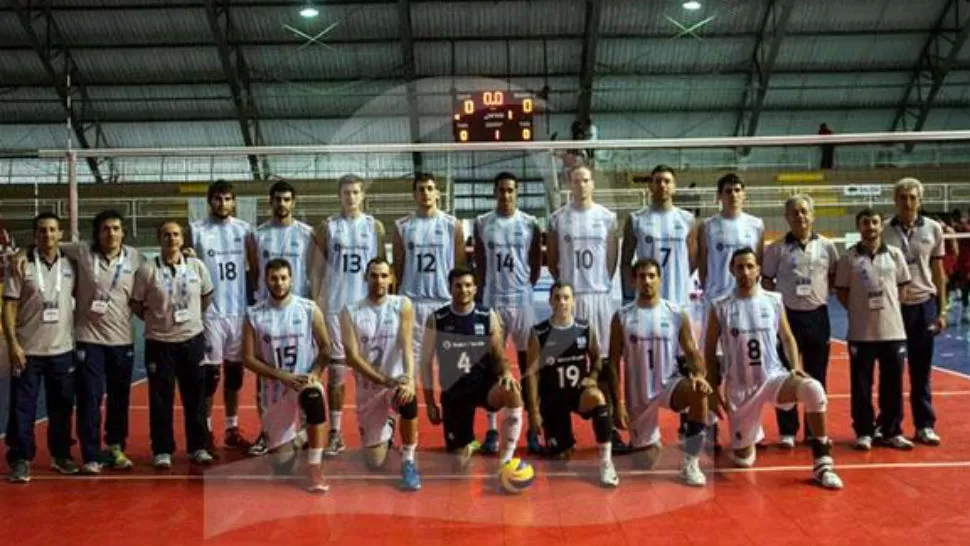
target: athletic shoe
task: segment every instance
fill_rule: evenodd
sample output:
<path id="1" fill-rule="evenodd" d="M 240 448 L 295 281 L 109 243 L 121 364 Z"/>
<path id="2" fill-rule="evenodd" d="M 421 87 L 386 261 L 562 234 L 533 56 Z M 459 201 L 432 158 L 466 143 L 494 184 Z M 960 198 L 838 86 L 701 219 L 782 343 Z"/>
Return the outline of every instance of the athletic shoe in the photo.
<path id="1" fill-rule="evenodd" d="M 620 480 L 619 476 L 612 461 L 610 460 L 600 462 L 599 472 L 600 476 L 600 483 L 605 487 L 609 487 L 613 488 L 618 487 Z"/>
<path id="2" fill-rule="evenodd" d="M 829 469 L 819 472 L 814 473 L 814 480 L 826 489 L 837 490 L 842 489 L 844 485 L 840 477 L 830 468 Z"/>
<path id="3" fill-rule="evenodd" d="M 344 451 L 346 447 L 341 432 L 334 430 L 330 430 L 327 446 L 324 451 L 324 455 L 328 457 L 333 457 Z"/>
<path id="4" fill-rule="evenodd" d="M 268 448 L 265 437 L 261 434 L 253 444 L 247 451 L 248 455 L 256 457 L 265 455 L 268 451 Z"/>
<path id="5" fill-rule="evenodd" d="M 864 435 L 858 437 L 853 447 L 857 450 L 866 452 L 870 451 L 872 447 L 873 439 L 871 436 Z"/>
<path id="6" fill-rule="evenodd" d="M 312 493 L 325 493 L 329 491 L 329 486 L 326 482 L 323 471 L 322 464 L 313 464 L 309 466 L 309 473 L 310 485 L 307 490 Z"/>
<path id="7" fill-rule="evenodd" d="M 401 484 L 401 488 L 408 491 L 417 491 L 421 489 L 422 485 L 420 476 L 416 468 L 414 461 L 402 461 L 401 474 L 402 479 Z"/>
<path id="8" fill-rule="evenodd" d="M 214 460 L 213 456 L 206 449 L 201 449 L 194 452 L 190 455 L 190 460 L 193 464 L 200 465 L 210 465 Z"/>
<path id="9" fill-rule="evenodd" d="M 12 483 L 28 483 L 31 479 L 31 475 L 30 464 L 26 461 L 20 461 L 12 463 L 10 472 L 8 476 L 8 481 Z"/>
<path id="10" fill-rule="evenodd" d="M 782 435 L 779 443 L 780 447 L 787 449 L 794 449 L 796 442 L 796 436 Z"/>
<path id="11" fill-rule="evenodd" d="M 114 469 L 123 470 L 129 469 L 134 466 L 133 462 L 128 458 L 119 445 L 110 445 L 107 450 L 106 457 L 106 461 L 109 466 Z"/>
<path id="12" fill-rule="evenodd" d="M 103 468 L 101 463 L 94 461 L 83 463 L 81 469 L 81 473 L 85 475 L 98 475 L 102 473 Z"/>
<path id="13" fill-rule="evenodd" d="M 527 449 L 529 454 L 540 455 L 544 453 L 543 447 L 539 439 L 538 433 L 535 430 L 529 429 L 527 433 Z"/>
<path id="14" fill-rule="evenodd" d="M 901 434 L 899 434 L 885 441 L 885 445 L 892 448 L 906 451 L 914 449 L 915 445 L 911 441 L 906 438 Z"/>
<path id="15" fill-rule="evenodd" d="M 932 446 L 937 446 L 941 444 L 941 439 L 932 427 L 926 427 L 919 430 L 916 435 L 915 440 L 922 444 Z"/>
<path id="16" fill-rule="evenodd" d="M 158 469 L 170 469 L 172 466 L 172 459 L 171 454 L 156 454 L 153 459 L 153 466 Z"/>
<path id="17" fill-rule="evenodd" d="M 700 469 L 698 457 L 687 456 L 684 460 L 683 465 L 680 472 L 680 476 L 687 485 L 694 487 L 702 487 L 706 485 L 706 477 Z"/>
<path id="18" fill-rule="evenodd" d="M 253 445 L 253 443 L 247 440 L 243 435 L 239 427 L 229 427 L 225 432 L 224 443 L 226 447 L 249 450 Z"/>
<path id="19" fill-rule="evenodd" d="M 460 469 L 466 469 L 471 463 L 471 461 L 474 456 L 482 447 L 478 441 L 474 440 L 468 444 L 458 449 L 458 463 Z"/>
<path id="20" fill-rule="evenodd" d="M 54 458 L 51 464 L 51 469 L 58 472 L 63 475 L 71 475 L 78 474 L 80 470 L 77 464 L 70 458 Z"/>
<path id="21" fill-rule="evenodd" d="M 480 445 L 481 449 L 479 450 L 484 454 L 493 455 L 498 453 L 500 435 L 498 431 L 493 429 L 487 431 L 484 440 Z"/>

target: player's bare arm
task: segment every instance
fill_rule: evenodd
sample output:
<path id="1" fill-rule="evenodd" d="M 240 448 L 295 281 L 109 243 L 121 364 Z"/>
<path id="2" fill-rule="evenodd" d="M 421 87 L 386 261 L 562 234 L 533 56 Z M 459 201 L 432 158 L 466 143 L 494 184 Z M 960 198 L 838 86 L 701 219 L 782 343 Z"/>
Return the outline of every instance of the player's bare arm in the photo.
<path id="1" fill-rule="evenodd" d="M 19 308 L 19 300 L 8 298 L 4 298 L 2 308 L 2 324 L 3 332 L 7 347 L 10 348 L 12 372 L 17 377 L 26 366 L 26 356 L 16 337 L 16 325 Z"/>
<path id="2" fill-rule="evenodd" d="M 621 279 L 623 287 L 632 287 L 634 282 L 632 264 L 636 248 L 637 242 L 633 234 L 632 219 L 632 213 L 626 220 L 624 225 L 620 261 Z"/>
<path id="3" fill-rule="evenodd" d="M 946 314 L 945 310 L 947 307 L 947 276 L 943 264 L 942 258 L 931 258 L 930 262 L 932 281 L 937 291 L 938 305 L 938 316 L 935 320 L 935 325 L 937 332 L 946 328 Z"/>
<path id="4" fill-rule="evenodd" d="M 434 351 L 436 336 L 436 321 L 434 313 L 428 316 L 426 321 L 423 335 L 420 366 L 423 395 L 429 420 L 436 425 L 441 422 L 441 416 L 440 409 L 435 398 L 434 389 Z"/>
<path id="5" fill-rule="evenodd" d="M 320 348 L 318 356 L 314 364 L 311 374 L 317 380 L 319 380 L 325 367 L 331 363 L 332 342 L 325 324 L 323 313 L 315 303 L 313 309 L 312 325 L 314 338 L 318 347 Z"/>
<path id="6" fill-rule="evenodd" d="M 201 302 L 200 300 L 202 314 L 210 307 L 212 299 L 212 290 L 210 292 L 201 296 Z"/>
<path id="7" fill-rule="evenodd" d="M 546 266 L 550 274 L 554 280 L 559 280 L 559 268 L 558 245 L 558 237 L 556 232 L 551 226 L 547 232 L 546 241 Z"/>
<path id="8" fill-rule="evenodd" d="M 607 241 L 606 264 L 608 274 L 611 279 L 616 275 L 619 258 L 619 240 L 617 231 L 614 227 L 607 236 Z"/>
<path id="9" fill-rule="evenodd" d="M 536 284 L 541 276 L 542 260 L 542 234 L 540 228 L 536 222 L 532 227 L 533 231 L 532 238 L 529 254 L 530 274 L 530 281 L 532 285 Z"/>
<path id="10" fill-rule="evenodd" d="M 474 269 L 474 273 L 477 286 L 481 287 L 485 286 L 486 267 L 487 261 L 485 247 L 479 228 L 477 219 L 473 228 L 473 242 L 474 254 L 476 261 L 476 265 Z"/>
<path id="11" fill-rule="evenodd" d="M 582 383 L 584 388 L 595 387 L 602 370 L 602 359 L 600 356 L 600 350 L 598 337 L 594 328 L 590 328 L 589 333 L 589 339 L 587 345 L 587 357 L 590 363 L 590 372 Z"/>
<path id="12" fill-rule="evenodd" d="M 849 306 L 849 292 L 848 288 L 836 288 L 836 294 L 837 298 L 842 306 L 847 310 Z"/>
<path id="13" fill-rule="evenodd" d="M 247 294 L 255 294 L 258 290 L 260 273 L 259 268 L 258 250 L 254 233 L 250 233 L 246 240 L 247 279 Z"/>
<path id="14" fill-rule="evenodd" d="M 493 358 L 495 361 L 500 383 L 503 388 L 509 391 L 520 392 L 521 386 L 511 373 L 509 360 L 506 357 L 502 322 L 497 312 L 493 311 L 490 312 L 490 347 Z"/>
<path id="15" fill-rule="evenodd" d="M 325 265 L 329 260 L 328 239 L 328 232 L 329 218 L 322 221 L 319 226 L 315 229 L 313 238 L 316 249 L 311 255 L 322 260 L 321 267 Z M 311 300 L 320 302 L 322 283 L 313 281 L 314 277 L 312 274 L 306 278 L 311 279 L 310 288 Z M 311 273 L 315 270 L 319 270 L 315 262 L 311 267 Z"/>
<path id="16" fill-rule="evenodd" d="M 719 362 L 716 357 L 717 345 L 721 330 L 719 322 L 713 308 L 709 311 L 707 332 L 705 334 L 705 347 L 704 360 L 706 364 L 707 374 L 707 380 L 712 389 L 712 397 L 710 407 L 717 413 L 719 417 L 724 417 L 722 409 L 725 405 L 724 400 L 720 392 L 720 375 Z"/>
<path id="17" fill-rule="evenodd" d="M 697 265 L 698 277 L 700 284 L 702 287 L 706 286 L 707 270 L 707 248 L 704 223 L 700 223 L 697 230 L 697 242 L 698 246 L 697 251 Z"/>
<path id="18" fill-rule="evenodd" d="M 530 426 L 537 432 L 542 430 L 542 422 L 539 410 L 538 385 L 537 379 L 526 382 L 526 403 L 530 421 Z M 530 332 L 526 353 L 527 357 L 527 361 L 526 376 L 538 379 L 540 350 L 538 338 L 534 330 Z"/>
<path id="19" fill-rule="evenodd" d="M 611 368 L 610 381 L 609 387 L 615 404 L 614 417 L 614 423 L 616 427 L 622 430 L 627 430 L 629 419 L 625 404 L 625 400 L 621 395 L 620 385 L 621 377 L 621 362 L 623 351 L 623 328 L 619 317 L 619 313 L 614 313 L 610 326 L 611 332 L 610 337 L 609 360 Z"/>
<path id="20" fill-rule="evenodd" d="M 392 378 L 387 377 L 380 373 L 360 354 L 359 347 L 359 341 L 348 310 L 345 308 L 341 313 L 340 318 L 341 334 L 344 341 L 345 349 L 345 363 L 375 384 L 388 387 L 392 387 L 396 385 L 396 381 Z"/>
<path id="21" fill-rule="evenodd" d="M 243 325 L 243 363 L 246 368 L 261 376 L 277 380 L 289 386 L 294 389 L 299 389 L 306 385 L 308 381 L 305 376 L 298 376 L 285 371 L 269 364 L 263 361 L 256 356 L 253 328 L 247 319 Z"/>
<path id="22" fill-rule="evenodd" d="M 691 383 L 694 390 L 709 395 L 712 391 L 710 384 L 706 381 L 707 370 L 702 356 L 696 344 L 692 330 L 690 319 L 686 311 L 680 310 L 680 318 L 679 345 L 687 360 L 688 372 Z"/>
<path id="23" fill-rule="evenodd" d="M 782 310 L 780 314 L 779 336 L 788 361 L 791 365 L 792 372 L 804 377 L 808 377 L 803 370 L 800 358 L 800 353 L 785 312 Z"/>
<path id="24" fill-rule="evenodd" d="M 386 237 L 386 230 L 383 222 L 376 220 L 374 224 L 377 250 L 377 257 L 384 258 L 386 257 L 386 249 L 385 245 Z"/>
<path id="25" fill-rule="evenodd" d="M 413 338 L 414 334 L 414 311 L 410 299 L 404 298 L 401 309 L 401 321 L 400 342 L 403 352 L 403 359 L 404 377 L 399 379 L 396 397 L 399 404 L 409 403 L 416 395 L 414 376 Z"/>
<path id="26" fill-rule="evenodd" d="M 392 236 L 392 257 L 393 255 L 392 265 L 395 281 L 395 286 L 399 285 L 404 279 L 405 251 L 403 239 L 399 230 L 395 227 Z"/>
<path id="27" fill-rule="evenodd" d="M 698 232 L 699 228 L 696 222 L 687 236 L 687 242 L 689 265 L 689 271 L 692 272 L 696 270 L 698 266 Z"/>
<path id="28" fill-rule="evenodd" d="M 457 221 L 455 227 L 454 233 L 455 237 L 454 246 L 454 257 L 455 267 L 464 267 L 467 262 L 464 229 L 461 221 Z"/>

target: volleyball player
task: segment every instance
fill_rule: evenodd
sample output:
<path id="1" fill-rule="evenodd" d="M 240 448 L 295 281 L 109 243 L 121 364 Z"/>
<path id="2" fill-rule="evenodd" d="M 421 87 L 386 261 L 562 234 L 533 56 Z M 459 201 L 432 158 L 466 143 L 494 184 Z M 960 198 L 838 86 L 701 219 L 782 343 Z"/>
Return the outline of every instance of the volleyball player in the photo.
<path id="1" fill-rule="evenodd" d="M 62 474 L 76 474 L 80 470 L 71 457 L 71 423 L 75 394 L 73 312 L 76 266 L 63 255 L 58 246 L 63 234 L 59 217 L 46 211 L 33 219 L 34 243 L 28 252 L 20 274 L 11 274 L 4 285 L 2 325 L 11 365 L 10 412 L 5 437 L 7 462 L 10 467 L 9 482 L 26 484 L 31 478 L 30 465 L 36 454 L 35 423 L 39 393 L 43 382 L 49 419 L 47 437 L 52 469 Z"/>
<path id="2" fill-rule="evenodd" d="M 416 212 L 396 220 L 393 236 L 393 272 L 399 283 L 398 293 L 405 296 L 412 302 L 414 314 L 413 360 L 419 362 L 424 325 L 431 314 L 450 301 L 450 293 L 447 275 L 450 270 L 465 265 L 465 238 L 461 222 L 455 217 L 438 209 L 440 193 L 434 176 L 426 173 L 417 173 L 412 182 L 413 195 L 417 208 Z"/>
<path id="3" fill-rule="evenodd" d="M 256 300 L 265 299 L 268 295 L 268 290 L 260 273 L 271 259 L 282 258 L 293 264 L 291 289 L 293 294 L 302 297 L 310 297 L 309 282 L 315 246 L 312 227 L 295 219 L 293 215 L 297 195 L 294 187 L 284 180 L 273 183 L 269 191 L 269 200 L 273 213 L 273 217 L 256 228 L 247 253 L 249 283 L 256 295 Z M 260 455 L 266 452 L 265 440 L 261 435 L 249 450 L 250 455 Z M 261 389 L 257 389 L 257 407 L 260 406 L 258 399 Z"/>
<path id="4" fill-rule="evenodd" d="M 885 242 L 902 250 L 911 273 L 912 282 L 902 294 L 901 309 L 906 334 L 911 410 L 916 431 L 915 438 L 919 443 L 933 446 L 941 444 L 941 440 L 935 429 L 936 416 L 933 408 L 931 378 L 935 337 L 947 327 L 947 276 L 944 270 L 943 259 L 945 255 L 943 229 L 940 223 L 920 213 L 923 195 L 923 184 L 915 178 L 903 178 L 894 185 L 895 215 L 890 222 L 890 229 L 883 231 Z"/>
<path id="5" fill-rule="evenodd" d="M 530 408 L 529 416 L 533 430 L 542 431 L 546 445 L 545 454 L 550 457 L 564 459 L 570 458 L 575 445 L 571 417 L 574 412 L 586 420 L 591 420 L 597 445 L 600 483 L 607 487 L 618 487 L 619 478 L 612 460 L 611 423 L 606 398 L 596 384 L 604 371 L 597 331 L 589 322 L 574 316 L 575 300 L 573 288 L 564 281 L 555 281 L 550 290 L 549 302 L 553 312 L 550 318 L 534 326 L 530 334 L 528 353 L 528 374 L 538 379 L 528 383 L 527 401 Z"/>
<path id="6" fill-rule="evenodd" d="M 389 294 L 389 290 L 394 281 L 392 269 L 385 259 L 379 257 L 371 260 L 366 267 L 368 286 L 367 297 L 346 307 L 341 314 L 341 327 L 347 365 L 357 372 L 355 381 L 358 423 L 361 431 L 364 460 L 370 469 L 379 469 L 385 466 L 394 424 L 391 413 L 397 413 L 401 417 L 400 434 L 402 443 L 401 488 L 413 492 L 422 488 L 421 480 L 415 462 L 415 455 L 418 439 L 418 407 L 415 388 L 413 355 L 414 313 L 409 297 Z"/>
<path id="7" fill-rule="evenodd" d="M 149 387 L 151 445 L 154 456 L 153 463 L 156 468 L 170 469 L 175 445 L 173 430 L 174 391 L 177 382 L 182 403 L 188 454 L 193 464 L 210 465 L 214 458 L 209 451 L 209 434 L 204 397 L 205 372 L 202 366 L 205 355 L 203 313 L 210 305 L 213 288 L 209 271 L 199 259 L 182 255 L 184 240 L 182 227 L 176 221 L 165 221 L 158 229 L 160 252 L 154 260 L 145 261 L 136 273 L 131 303 L 133 313 L 145 322 L 145 356 Z"/>
<path id="8" fill-rule="evenodd" d="M 786 315 L 796 340 L 803 367 L 808 375 L 817 380 L 825 387 L 830 349 L 831 331 L 827 303 L 838 260 L 838 252 L 833 242 L 813 230 L 815 217 L 814 202 L 809 195 L 794 195 L 785 201 L 785 214 L 790 230 L 785 236 L 766 247 L 763 260 L 762 283 L 766 290 L 779 292 L 783 300 Z M 791 448 L 795 446 L 799 423 L 797 408 L 788 411 L 778 410 L 776 414 L 783 447 Z M 781 353 L 784 364 L 789 364 Z M 806 427 L 806 440 L 809 432 Z"/>
<path id="9" fill-rule="evenodd" d="M 812 436 L 813 476 L 816 482 L 828 489 L 842 489 L 842 481 L 834 471 L 834 462 L 831 456 L 832 444 L 827 435 L 826 417 L 827 397 L 821 384 L 804 372 L 797 346 L 784 311 L 780 294 L 766 291 L 758 285 L 760 270 L 755 249 L 744 247 L 733 251 L 729 263 L 736 284 L 729 293 L 714 301 L 707 322 L 705 352 L 709 381 L 716 391 L 717 408 L 727 408 L 734 463 L 741 468 L 753 467 L 756 457 L 755 445 L 765 437 L 761 422 L 764 405 L 770 404 L 778 408 L 789 409 L 797 403 L 803 404 L 806 411 L 806 420 Z M 786 370 L 779 357 L 777 347 L 780 340 L 792 369 Z M 722 362 L 715 358 L 719 342 L 723 352 Z"/>
<path id="10" fill-rule="evenodd" d="M 365 181 L 357 175 L 344 175 L 338 181 L 338 190 L 341 206 L 341 212 L 324 220 L 318 228 L 315 235 L 316 244 L 323 257 L 322 281 L 312 283 L 313 298 L 323 310 L 328 333 L 333 344 L 329 372 L 327 393 L 330 412 L 330 431 L 325 455 L 334 456 L 345 449 L 345 443 L 341 434 L 342 414 L 345 393 L 344 382 L 346 372 L 344 349 L 340 329 L 340 313 L 343 308 L 364 298 L 367 293 L 364 267 L 372 258 L 385 256 L 385 231 L 383 223 L 362 211 L 365 194 Z"/>
<path id="11" fill-rule="evenodd" d="M 687 415 L 684 444 L 684 459 L 680 476 L 690 486 L 704 486 L 707 479 L 699 467 L 699 456 L 704 444 L 708 412 L 708 397 L 713 392 L 705 378 L 706 370 L 696 344 L 688 313 L 678 304 L 661 297 L 662 265 L 652 257 L 636 261 L 632 269 L 637 293 L 635 301 L 628 304 L 615 314 L 612 323 L 610 361 L 614 367 L 611 387 L 618 402 L 614 419 L 622 430 L 631 430 L 631 443 L 635 465 L 653 468 L 659 456 L 661 444 L 659 413 L 661 408 Z M 626 404 L 620 397 L 621 357 Z M 682 373 L 678 357 L 685 354 L 686 373 Z"/>
<path id="12" fill-rule="evenodd" d="M 589 322 L 590 327 L 596 331 L 601 358 L 608 359 L 610 327 L 614 306 L 612 295 L 612 280 L 617 271 L 618 253 L 617 214 L 594 201 L 595 181 L 590 167 L 580 165 L 567 170 L 571 191 L 571 202 L 554 212 L 550 218 L 547 239 L 547 267 L 554 280 L 570 284 L 575 291 L 576 317 Z M 611 366 L 607 363 L 598 377 L 600 392 L 609 393 Z M 613 441 L 618 452 L 626 451 L 627 447 L 620 438 L 619 433 L 613 430 Z M 613 400 L 607 399 L 608 408 L 612 411 Z"/>
<path id="13" fill-rule="evenodd" d="M 225 373 L 223 396 L 225 408 L 225 446 L 243 449 L 253 447 L 242 434 L 238 419 L 239 394 L 244 382 L 244 367 L 242 361 L 242 330 L 247 304 L 247 246 L 252 244 L 253 231 L 250 224 L 233 216 L 236 202 L 233 186 L 225 180 L 218 180 L 209 186 L 207 193 L 208 218 L 190 223 L 190 243 L 197 257 L 203 261 L 212 276 L 213 294 L 204 318 L 206 381 L 204 394 L 207 414 L 207 424 L 211 434 L 213 398 L 218 388 L 222 369 Z"/>
<path id="14" fill-rule="evenodd" d="M 449 305 L 440 308 L 427 319 L 422 347 L 421 373 L 425 402 L 429 419 L 433 425 L 443 424 L 446 449 L 450 452 L 457 452 L 460 466 L 466 467 L 479 446 L 474 437 L 474 418 L 476 408 L 481 407 L 493 413 L 505 409 L 505 439 L 500 459 L 503 465 L 512 459 L 522 428 L 522 400 L 519 383 L 511 374 L 504 350 L 504 339 L 500 318 L 496 312 L 475 302 L 477 287 L 473 271 L 457 267 L 448 273 L 452 299 Z M 438 364 L 438 380 L 441 390 L 441 407 L 435 399 L 433 366 L 436 359 Z"/>
<path id="15" fill-rule="evenodd" d="M 278 469 L 284 471 L 295 462 L 297 449 L 294 444 L 305 416 L 307 433 L 309 492 L 320 493 L 329 491 L 322 468 L 326 414 L 323 388 L 319 380 L 323 368 L 329 361 L 328 351 L 331 345 L 321 310 L 313 301 L 291 293 L 291 266 L 286 260 L 277 258 L 267 262 L 264 281 L 270 296 L 248 309 L 243 329 L 243 355 L 245 366 L 263 378 L 260 384 L 261 393 L 262 435 L 266 440 L 268 450 L 279 457 Z"/>
<path id="16" fill-rule="evenodd" d="M 533 379 L 526 374 L 526 355 L 529 333 L 534 323 L 533 287 L 538 280 L 541 272 L 542 249 L 540 228 L 535 217 L 522 211 L 517 207 L 518 181 L 515 175 L 509 172 L 501 172 L 493 180 L 493 191 L 496 201 L 495 210 L 476 217 L 474 232 L 475 255 L 480 263 L 475 269 L 477 282 L 484 292 L 482 300 L 485 306 L 498 312 L 506 334 L 516 349 L 521 380 L 524 385 Z M 489 429 L 482 444 L 482 452 L 496 453 L 499 439 L 496 413 L 488 412 Z M 529 453 L 538 453 L 541 448 L 536 431 L 530 429 L 526 437 Z"/>

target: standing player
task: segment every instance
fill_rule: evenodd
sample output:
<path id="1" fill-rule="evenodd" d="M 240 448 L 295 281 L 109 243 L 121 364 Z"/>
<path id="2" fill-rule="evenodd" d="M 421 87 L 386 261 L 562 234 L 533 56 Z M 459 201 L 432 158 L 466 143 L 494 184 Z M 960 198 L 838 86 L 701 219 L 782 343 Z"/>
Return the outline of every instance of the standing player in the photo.
<path id="1" fill-rule="evenodd" d="M 345 175 L 338 180 L 338 189 L 341 205 L 341 213 L 328 217 L 319 227 L 315 236 L 317 246 L 323 257 L 322 282 L 312 284 L 313 298 L 324 312 L 328 333 L 333 344 L 327 391 L 331 417 L 329 438 L 326 451 L 327 456 L 334 456 L 346 448 L 341 432 L 342 412 L 345 392 L 344 381 L 346 370 L 343 344 L 340 329 L 340 313 L 344 307 L 365 298 L 367 293 L 364 267 L 372 258 L 385 256 L 385 232 L 383 224 L 372 216 L 362 212 L 365 181 L 356 175 Z"/>
<path id="2" fill-rule="evenodd" d="M 572 202 L 555 211 L 549 220 L 549 232 L 547 238 L 547 267 L 554 280 L 568 283 L 575 291 L 576 317 L 586 321 L 596 333 L 601 358 L 608 359 L 610 322 L 613 314 L 612 281 L 617 269 L 618 255 L 617 215 L 593 200 L 595 183 L 591 169 L 586 166 L 576 166 L 568 170 Z M 608 394 L 612 367 L 607 364 L 598 377 L 601 392 Z M 619 433 L 613 430 L 613 441 L 618 451 L 628 448 L 620 438 Z M 607 404 L 610 409 L 615 401 L 607 399 Z"/>
<path id="3" fill-rule="evenodd" d="M 637 299 L 618 311 L 612 321 L 610 360 L 614 368 L 611 387 L 618 402 L 615 419 L 620 429 L 631 429 L 631 445 L 637 465 L 652 468 L 659 456 L 661 444 L 659 417 L 660 407 L 688 416 L 685 426 L 684 455 L 681 477 L 689 486 L 704 486 L 707 479 L 699 467 L 699 456 L 703 447 L 708 413 L 708 397 L 713 391 L 705 379 L 706 370 L 696 345 L 688 313 L 676 303 L 661 298 L 658 288 L 663 284 L 660 264 L 652 258 L 637 260 L 633 267 Z M 686 357 L 688 373 L 682 375 L 677 358 L 682 352 Z M 621 357 L 626 403 L 620 397 Z"/>
<path id="4" fill-rule="evenodd" d="M 268 290 L 260 273 L 271 259 L 286 259 L 291 265 L 292 277 L 291 289 L 293 294 L 302 297 L 310 297 L 309 283 L 313 254 L 315 247 L 313 229 L 308 225 L 295 219 L 292 214 L 296 201 L 296 192 L 292 185 L 284 181 L 278 181 L 269 189 L 269 199 L 273 214 L 273 218 L 257 227 L 247 251 L 249 286 L 253 287 L 257 300 L 265 299 L 268 295 Z M 266 452 L 265 440 L 261 435 L 248 452 L 252 455 L 260 455 Z M 262 389 L 257 389 L 257 396 Z"/>
<path id="5" fill-rule="evenodd" d="M 207 198 L 210 213 L 208 218 L 190 224 L 190 243 L 197 257 L 202 260 L 212 276 L 214 291 L 204 317 L 206 379 L 205 394 L 208 428 L 212 430 L 211 418 L 214 397 L 219 385 L 221 370 L 225 370 L 223 393 L 225 408 L 225 446 L 246 449 L 252 446 L 240 431 L 238 418 L 239 394 L 244 382 L 244 369 L 242 361 L 242 330 L 247 304 L 247 246 L 252 244 L 252 229 L 249 223 L 234 217 L 235 197 L 233 186 L 225 180 L 218 180 L 208 187 Z"/>
<path id="6" fill-rule="evenodd" d="M 763 439 L 762 412 L 767 403 L 787 410 L 799 402 L 805 407 L 807 424 L 812 435 L 813 475 L 816 482 L 829 489 L 841 489 L 843 484 L 835 472 L 831 452 L 832 444 L 827 435 L 826 420 L 827 395 L 818 380 L 809 378 L 802 368 L 799 352 L 784 311 L 781 296 L 761 289 L 758 283 L 760 272 L 756 252 L 749 247 L 733 251 L 729 264 L 737 286 L 730 293 L 714 302 L 707 321 L 705 352 L 710 385 L 716 385 L 717 408 L 726 407 L 729 419 L 734 461 L 739 467 L 753 467 L 756 457 L 755 445 Z M 780 340 L 791 366 L 790 373 L 781 363 L 776 347 Z M 719 341 L 723 350 L 723 362 L 717 361 L 716 354 Z M 721 394 L 721 377 L 726 397 Z"/>
<path id="7" fill-rule="evenodd" d="M 538 324 L 531 330 L 528 350 L 529 374 L 538 380 L 530 381 L 527 396 L 531 426 L 534 430 L 543 431 L 546 443 L 546 456 L 568 459 L 575 445 L 571 417 L 573 413 L 592 421 L 599 459 L 600 483 L 607 487 L 618 487 L 619 479 L 612 460 L 611 427 L 609 412 L 604 394 L 596 385 L 603 372 L 601 353 L 597 333 L 590 323 L 574 316 L 574 295 L 572 287 L 563 281 L 555 281 L 550 290 L 550 303 L 553 314 L 549 319 Z"/>
<path id="8" fill-rule="evenodd" d="M 901 310 L 906 334 L 911 408 L 916 431 L 915 440 L 926 445 L 939 445 L 941 440 L 935 429 L 936 416 L 932 405 L 931 366 L 935 338 L 947 327 L 947 278 L 943 264 L 945 253 L 942 225 L 934 220 L 920 214 L 923 192 L 922 182 L 914 178 L 903 178 L 897 182 L 894 188 L 896 215 L 890 222 L 890 229 L 884 231 L 885 242 L 902 250 L 911 273 L 911 283 L 902 295 Z"/>
<path id="9" fill-rule="evenodd" d="M 485 306 L 498 312 L 506 334 L 511 340 L 517 352 L 518 362 L 523 386 L 533 379 L 526 374 L 526 355 L 529 333 L 534 323 L 533 286 L 539 279 L 542 259 L 541 234 L 536 218 L 517 208 L 518 180 L 511 172 L 501 172 L 493 180 L 493 192 L 496 199 L 496 210 L 476 217 L 474 233 L 475 258 L 481 262 L 475 269 L 478 286 L 483 287 L 484 294 L 482 300 Z M 489 412 L 489 428 L 482 446 L 482 452 L 496 453 L 499 437 L 495 412 Z M 527 437 L 529 453 L 537 453 L 540 449 L 537 431 L 529 429 Z"/>
<path id="10" fill-rule="evenodd" d="M 425 402 L 429 419 L 433 425 L 444 423 L 445 445 L 449 452 L 458 452 L 460 465 L 465 468 L 479 445 L 474 439 L 474 419 L 476 406 L 495 413 L 503 407 L 506 411 L 504 426 L 505 441 L 500 459 L 503 465 L 512 459 L 522 429 L 522 401 L 519 384 L 512 375 L 504 351 L 504 338 L 499 317 L 496 312 L 475 303 L 477 289 L 473 272 L 466 269 L 458 268 L 449 272 L 452 300 L 450 304 L 439 309 L 427 320 L 422 348 L 421 370 Z M 435 400 L 433 365 L 436 358 L 438 363 L 438 380 L 441 390 L 441 408 Z"/>
<path id="11" fill-rule="evenodd" d="M 805 371 L 825 388 L 830 348 L 831 331 L 827 303 L 838 260 L 838 251 L 831 240 L 813 231 L 814 217 L 814 203 L 809 195 L 796 195 L 785 200 L 785 215 L 791 231 L 765 248 L 762 283 L 766 290 L 779 292 L 783 300 L 786 316 L 793 332 Z M 796 408 L 788 411 L 777 410 L 776 414 L 783 447 L 794 448 L 799 425 L 798 412 Z M 806 426 L 806 440 L 810 437 Z"/>
<path id="12" fill-rule="evenodd" d="M 319 493 L 328 491 L 322 468 L 326 414 L 323 389 L 319 380 L 323 367 L 329 358 L 317 358 L 318 348 L 325 353 L 331 345 L 322 313 L 314 301 L 290 294 L 290 264 L 284 259 L 272 259 L 266 264 L 265 283 L 269 290 L 269 297 L 248 309 L 243 329 L 243 355 L 245 366 L 263 378 L 260 384 L 261 394 L 262 434 L 270 451 L 295 462 L 294 441 L 302 425 L 301 412 L 306 418 L 308 435 L 309 491 Z"/>
<path id="13" fill-rule="evenodd" d="M 341 313 L 341 328 L 347 364 L 358 372 L 355 380 L 358 424 L 361 432 L 365 463 L 372 469 L 379 469 L 385 466 L 393 429 L 392 411 L 401 416 L 400 432 L 402 444 L 401 487 L 406 490 L 415 491 L 421 489 L 421 480 L 415 464 L 415 454 L 418 438 L 418 407 L 415 388 L 413 355 L 414 313 L 410 300 L 405 296 L 388 294 L 394 280 L 391 268 L 384 258 L 374 258 L 367 265 L 368 295 L 362 300 L 347 306 Z"/>
<path id="14" fill-rule="evenodd" d="M 430 315 L 449 302 L 450 293 L 447 275 L 450 270 L 465 265 L 465 240 L 461 222 L 453 216 L 438 209 L 440 195 L 435 178 L 430 174 L 418 173 L 413 180 L 412 189 L 417 208 L 416 213 L 397 219 L 393 236 L 393 271 L 399 283 L 398 293 L 405 296 L 413 302 L 414 318 L 414 353 L 411 357 L 416 360 L 420 359 L 424 325 Z"/>

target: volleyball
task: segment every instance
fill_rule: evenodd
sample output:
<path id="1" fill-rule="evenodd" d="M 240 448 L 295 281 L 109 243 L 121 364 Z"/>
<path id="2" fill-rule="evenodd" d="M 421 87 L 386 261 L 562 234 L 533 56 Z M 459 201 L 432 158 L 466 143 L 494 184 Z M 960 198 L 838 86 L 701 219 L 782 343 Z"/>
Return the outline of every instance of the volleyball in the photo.
<path id="1" fill-rule="evenodd" d="M 532 486 L 535 480 L 535 471 L 531 464 L 524 460 L 518 458 L 514 458 L 502 465 L 498 475 L 499 481 L 503 490 L 508 493 L 513 494 L 518 494 L 523 492 Z"/>

